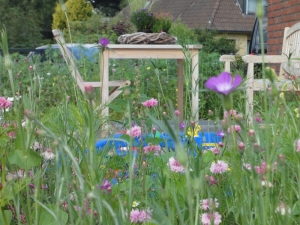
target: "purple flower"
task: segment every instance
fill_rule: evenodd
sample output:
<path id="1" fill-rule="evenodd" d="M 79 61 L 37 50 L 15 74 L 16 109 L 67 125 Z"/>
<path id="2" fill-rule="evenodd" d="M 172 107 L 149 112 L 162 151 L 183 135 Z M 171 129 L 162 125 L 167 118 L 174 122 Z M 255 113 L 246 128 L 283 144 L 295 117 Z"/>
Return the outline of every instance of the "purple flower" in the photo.
<path id="1" fill-rule="evenodd" d="M 110 41 L 109 40 L 105 38 L 101 38 L 99 41 L 99 43 L 102 47 L 106 47 L 109 43 L 110 45 Z"/>
<path id="2" fill-rule="evenodd" d="M 225 133 L 221 130 L 220 129 L 217 133 L 217 136 L 219 136 L 223 138 L 225 135 Z"/>
<path id="3" fill-rule="evenodd" d="M 185 124 L 184 123 L 180 123 L 179 126 L 180 129 L 183 130 L 185 126 Z"/>
<path id="4" fill-rule="evenodd" d="M 108 192 L 111 192 L 111 189 L 112 185 L 108 180 L 104 179 L 101 186 L 100 185 L 101 190 Z"/>
<path id="5" fill-rule="evenodd" d="M 210 89 L 218 93 L 225 95 L 229 95 L 242 81 L 242 79 L 240 75 L 236 75 L 233 79 L 230 73 L 226 72 L 222 72 L 218 77 L 211 77 L 206 83 L 206 88 Z"/>

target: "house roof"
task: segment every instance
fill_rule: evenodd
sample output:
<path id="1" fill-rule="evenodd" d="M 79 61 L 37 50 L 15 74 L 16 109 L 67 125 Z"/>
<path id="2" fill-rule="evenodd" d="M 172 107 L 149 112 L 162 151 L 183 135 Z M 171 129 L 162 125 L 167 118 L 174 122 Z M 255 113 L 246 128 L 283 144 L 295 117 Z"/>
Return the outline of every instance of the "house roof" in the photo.
<path id="1" fill-rule="evenodd" d="M 252 31 L 255 20 L 255 15 L 247 15 L 242 13 L 242 10 L 238 0 L 152 0 L 150 4 L 150 11 L 155 12 L 159 12 L 161 11 L 168 12 L 172 15 L 174 20 L 181 18 L 182 23 L 183 22 L 191 28 L 209 29 L 213 29 L 221 32 L 236 33 L 251 33 Z"/>

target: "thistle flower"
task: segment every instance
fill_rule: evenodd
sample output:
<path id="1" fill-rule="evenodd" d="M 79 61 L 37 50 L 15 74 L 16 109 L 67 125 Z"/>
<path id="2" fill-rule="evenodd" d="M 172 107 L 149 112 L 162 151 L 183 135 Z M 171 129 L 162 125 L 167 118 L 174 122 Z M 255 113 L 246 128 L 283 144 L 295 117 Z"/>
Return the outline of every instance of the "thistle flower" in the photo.
<path id="1" fill-rule="evenodd" d="M 217 163 L 213 162 L 212 163 L 210 169 L 211 172 L 215 174 L 221 174 L 227 171 L 228 169 L 228 164 L 221 160 L 218 160 Z"/>
<path id="2" fill-rule="evenodd" d="M 6 109 L 11 107 L 12 106 L 12 102 L 8 100 L 4 97 L 0 97 L 0 108 L 2 109 Z"/>
<path id="3" fill-rule="evenodd" d="M 202 214 L 201 219 L 203 225 L 209 225 L 211 224 L 218 225 L 222 222 L 221 220 L 222 216 L 217 212 L 213 212 L 215 213 L 206 213 Z"/>
<path id="4" fill-rule="evenodd" d="M 201 205 L 201 207 L 203 210 L 207 210 L 211 209 L 218 208 L 219 204 L 218 199 L 214 198 L 216 199 L 208 198 L 210 199 L 204 199 L 200 201 Z"/>
<path id="5" fill-rule="evenodd" d="M 152 211 L 149 209 L 146 210 L 132 209 L 130 213 L 130 222 L 133 223 L 142 223 L 146 221 L 151 219 L 152 215 Z"/>
<path id="6" fill-rule="evenodd" d="M 136 126 L 134 126 L 129 130 L 126 131 L 126 134 L 134 138 L 139 137 L 141 134 L 141 127 L 134 125 Z"/>
<path id="7" fill-rule="evenodd" d="M 184 172 L 184 168 L 174 157 L 170 157 L 172 158 L 169 158 L 169 162 L 168 165 L 171 171 L 176 172 L 180 172 L 178 173 Z"/>
<path id="8" fill-rule="evenodd" d="M 152 99 L 146 101 L 142 103 L 142 105 L 148 108 L 150 108 L 154 107 L 158 105 L 158 101 L 156 99 L 152 98 Z"/>
<path id="9" fill-rule="evenodd" d="M 107 39 L 103 37 L 103 39 L 102 37 L 99 41 L 99 43 L 102 47 L 106 47 L 109 43 L 110 45 L 110 41 Z"/>

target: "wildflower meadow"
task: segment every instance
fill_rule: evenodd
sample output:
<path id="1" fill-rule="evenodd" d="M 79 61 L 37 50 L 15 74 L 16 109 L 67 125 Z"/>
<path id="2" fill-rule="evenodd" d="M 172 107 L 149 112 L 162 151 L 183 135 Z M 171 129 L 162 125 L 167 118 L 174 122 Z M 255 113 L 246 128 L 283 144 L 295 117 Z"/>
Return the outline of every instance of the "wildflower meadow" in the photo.
<path id="1" fill-rule="evenodd" d="M 51 56 L 51 60 L 41 62 L 38 57 L 30 59 L 18 54 L 9 54 L 5 28 L 1 32 L 1 45 L 4 55 L 0 57 L 0 170 L 1 174 L 0 189 L 0 225 L 24 224 L 33 225 L 129 224 L 162 225 L 195 225 L 298 224 L 300 220 L 300 115 L 299 92 L 282 92 L 272 81 L 270 86 L 255 94 L 254 109 L 247 116 L 244 105 L 247 98 L 245 91 L 245 74 L 230 73 L 215 69 L 209 76 L 198 80 L 201 93 L 208 93 L 213 103 L 207 106 L 200 103 L 204 95 L 200 95 L 198 115 L 209 125 L 207 129 L 197 121 L 191 111 L 191 83 L 186 82 L 184 112 L 178 111 L 176 62 L 169 60 L 128 60 L 118 59 L 109 61 L 111 78 L 131 79 L 131 84 L 122 88 L 122 94 L 109 104 L 100 104 L 100 91 L 91 85 L 85 85 L 83 94 L 70 74 L 70 68 L 56 55 Z M 90 63 L 84 59 L 75 63 L 83 77 L 89 81 L 99 78 L 99 64 Z M 103 37 L 95 47 L 106 51 L 110 41 Z M 275 81 L 263 65 L 261 77 Z M 191 78 L 191 70 L 184 69 L 185 82 Z M 109 115 L 101 117 L 101 110 L 109 107 Z M 179 115 L 185 115 L 181 121 Z M 189 67 L 188 60 L 184 66 Z M 298 85 L 296 77 L 293 82 Z"/>

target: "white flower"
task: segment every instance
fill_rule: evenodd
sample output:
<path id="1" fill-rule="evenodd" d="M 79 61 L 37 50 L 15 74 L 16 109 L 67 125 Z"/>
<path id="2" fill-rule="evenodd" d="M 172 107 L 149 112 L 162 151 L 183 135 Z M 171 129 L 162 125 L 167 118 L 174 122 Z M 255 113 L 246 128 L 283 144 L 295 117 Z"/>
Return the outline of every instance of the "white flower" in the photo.
<path id="1" fill-rule="evenodd" d="M 266 181 L 262 181 L 261 184 L 263 186 L 273 187 L 273 184 L 270 182 Z"/>
<path id="2" fill-rule="evenodd" d="M 280 213 L 282 215 L 291 214 L 291 208 L 287 206 L 282 202 L 280 202 L 279 206 L 275 209 L 275 213 Z"/>
<path id="3" fill-rule="evenodd" d="M 46 151 L 42 153 L 42 157 L 46 160 L 51 160 L 55 158 L 55 153 L 54 155 L 51 149 L 47 149 Z"/>
<path id="4" fill-rule="evenodd" d="M 46 74 L 49 76 L 52 74 L 49 72 Z"/>

